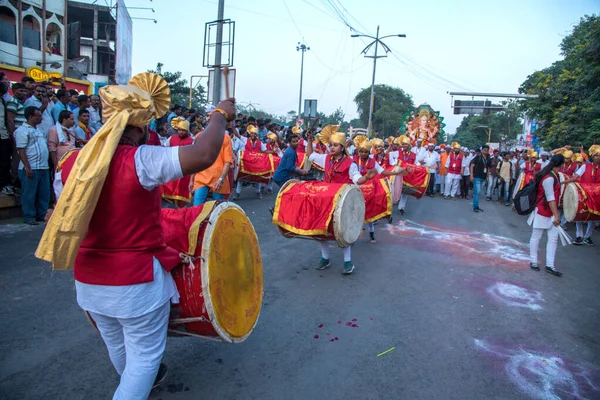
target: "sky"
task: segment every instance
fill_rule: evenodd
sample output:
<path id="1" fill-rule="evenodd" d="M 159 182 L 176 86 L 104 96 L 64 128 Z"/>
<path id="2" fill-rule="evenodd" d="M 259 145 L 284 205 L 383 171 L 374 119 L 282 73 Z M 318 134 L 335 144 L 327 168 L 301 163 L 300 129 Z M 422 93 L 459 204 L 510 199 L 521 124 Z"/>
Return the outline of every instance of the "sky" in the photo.
<path id="1" fill-rule="evenodd" d="M 393 37 L 383 40 L 393 51 L 377 62 L 376 83 L 401 88 L 413 97 L 415 105 L 428 103 L 445 118 L 446 132 L 454 133 L 463 117 L 452 113 L 450 91 L 517 93 L 519 85 L 533 72 L 544 68 L 561 58 L 559 44 L 583 15 L 600 12 L 600 0 L 505 0 L 500 2 L 467 0 L 446 1 L 362 0 L 225 0 L 225 17 L 236 22 L 234 64 L 236 71 L 235 99 L 241 104 L 250 104 L 280 116 L 298 108 L 301 55 L 295 48 L 300 41 L 311 48 L 305 53 L 303 99 L 318 99 L 318 110 L 327 114 L 341 106 L 347 121 L 358 116 L 353 98 L 362 88 L 371 87 L 373 61 L 360 53 L 370 40 L 351 37 L 352 32 L 335 13 L 330 3 L 336 4 L 347 22 L 358 32 L 374 36 L 379 24 L 381 35 L 406 34 L 406 38 Z M 156 18 L 158 23 L 133 19 L 133 74 L 155 68 L 157 62 L 163 62 L 165 71 L 181 71 L 186 80 L 192 75 L 207 75 L 207 69 L 202 67 L 204 24 L 217 19 L 217 0 L 126 0 L 127 7 L 153 7 L 155 12 L 130 8 L 131 17 Z"/>

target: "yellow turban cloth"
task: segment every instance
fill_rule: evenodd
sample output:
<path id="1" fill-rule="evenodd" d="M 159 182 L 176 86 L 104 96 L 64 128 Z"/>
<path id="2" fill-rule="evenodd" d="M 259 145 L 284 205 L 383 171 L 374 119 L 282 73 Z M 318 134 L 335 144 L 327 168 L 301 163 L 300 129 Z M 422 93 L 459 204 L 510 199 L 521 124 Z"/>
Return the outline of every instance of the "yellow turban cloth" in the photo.
<path id="1" fill-rule="evenodd" d="M 170 91 L 166 82 L 161 76 L 151 73 L 142 73 L 133 77 L 127 85 L 116 85 L 106 86 L 100 89 L 100 97 L 103 103 L 103 118 L 106 122 L 80 152 L 69 175 L 57 205 L 47 225 L 36 252 L 37 257 L 51 262 L 54 270 L 65 270 L 72 269 L 80 245 L 87 233 L 88 227 L 103 187 L 113 157 L 125 128 L 129 125 L 144 127 L 154 118 L 162 117 L 168 110 L 170 99 Z"/>

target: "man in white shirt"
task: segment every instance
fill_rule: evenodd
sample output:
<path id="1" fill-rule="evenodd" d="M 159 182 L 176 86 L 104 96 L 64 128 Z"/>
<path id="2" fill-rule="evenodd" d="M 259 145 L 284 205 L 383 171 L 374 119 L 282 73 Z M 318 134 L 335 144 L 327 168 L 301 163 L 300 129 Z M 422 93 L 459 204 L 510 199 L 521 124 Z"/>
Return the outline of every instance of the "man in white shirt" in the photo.
<path id="1" fill-rule="evenodd" d="M 101 104 L 100 99 L 98 95 L 91 95 L 90 98 L 90 105 L 87 109 L 90 113 L 90 119 L 89 123 L 92 128 L 96 132 L 102 127 L 101 114 Z"/>
<path id="2" fill-rule="evenodd" d="M 434 197 L 435 174 L 438 169 L 439 158 L 439 154 L 434 151 L 435 145 L 429 142 L 427 150 L 417 155 L 417 163 L 418 165 L 427 167 L 430 174 L 430 178 L 428 187 L 426 193 L 426 195 L 430 197 Z"/>
<path id="3" fill-rule="evenodd" d="M 461 188 L 461 197 L 468 200 L 468 195 L 470 183 L 470 163 L 474 156 L 474 151 L 471 152 L 468 148 L 465 147 L 461 150 L 463 151 L 462 174 L 461 172 L 462 177 Z"/>

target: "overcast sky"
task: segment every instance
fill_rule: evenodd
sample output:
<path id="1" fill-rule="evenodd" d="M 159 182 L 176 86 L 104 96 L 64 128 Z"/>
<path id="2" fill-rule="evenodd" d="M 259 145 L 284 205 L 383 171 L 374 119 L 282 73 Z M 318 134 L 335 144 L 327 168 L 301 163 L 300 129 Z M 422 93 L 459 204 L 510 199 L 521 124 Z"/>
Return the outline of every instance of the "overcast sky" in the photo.
<path id="1" fill-rule="evenodd" d="M 344 17 L 355 29 L 374 36 L 378 24 L 381 28 L 381 35 L 406 34 L 407 38 L 391 38 L 384 40 L 392 50 L 388 57 L 378 60 L 376 82 L 402 88 L 413 97 L 415 104 L 428 103 L 445 118 L 447 132 L 453 133 L 463 117 L 452 115 L 451 100 L 448 91 L 475 91 L 516 93 L 520 84 L 534 71 L 544 68 L 560 58 L 559 43 L 583 15 L 600 12 L 600 0 L 515 0 L 493 1 L 459 0 L 455 1 L 349 0 L 330 0 L 345 13 Z M 236 96 L 239 103 L 251 103 L 271 113 L 283 114 L 298 107 L 301 53 L 295 50 L 299 40 L 311 48 L 305 55 L 303 98 L 317 99 L 319 112 L 329 113 L 341 106 L 348 120 L 357 116 L 356 106 L 353 99 L 359 90 L 370 86 L 372 75 L 372 59 L 366 59 L 360 53 L 368 41 L 350 37 L 352 32 L 335 14 L 327 0 L 225 0 L 225 17 L 236 22 L 234 66 L 237 70 Z M 154 68 L 157 62 L 163 62 L 165 71 L 181 71 L 188 80 L 190 75 L 206 75 L 207 71 L 202 65 L 204 24 L 217 18 L 217 0 L 126 0 L 127 7 L 153 7 L 156 12 L 130 9 L 131 17 L 155 17 L 159 23 L 134 19 L 133 44 L 133 74 Z"/>

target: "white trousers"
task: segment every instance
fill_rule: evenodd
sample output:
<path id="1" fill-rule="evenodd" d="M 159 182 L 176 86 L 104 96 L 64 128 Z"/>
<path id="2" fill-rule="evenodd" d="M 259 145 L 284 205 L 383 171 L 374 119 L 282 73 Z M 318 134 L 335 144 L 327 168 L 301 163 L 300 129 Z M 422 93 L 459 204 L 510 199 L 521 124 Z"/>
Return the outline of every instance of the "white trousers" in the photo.
<path id="1" fill-rule="evenodd" d="M 406 206 L 407 201 L 409 196 L 405 194 L 401 194 L 398 205 L 398 209 L 404 209 Z"/>
<path id="2" fill-rule="evenodd" d="M 374 233 L 375 231 L 375 223 L 373 222 L 369 222 L 368 224 L 367 222 L 368 229 L 370 233 Z"/>
<path id="3" fill-rule="evenodd" d="M 558 230 L 554 225 L 549 229 L 533 228 L 531 237 L 530 242 L 530 262 L 538 264 L 538 250 L 540 241 L 542 237 L 544 231 L 546 231 L 548 237 L 546 249 L 546 266 L 554 267 L 555 254 L 557 249 L 558 239 Z"/>
<path id="4" fill-rule="evenodd" d="M 238 180 L 236 186 L 236 193 L 239 194 L 240 194 L 243 186 L 242 181 Z M 263 183 L 260 183 L 256 184 L 256 193 L 260 193 L 261 189 L 263 188 L 265 184 Z"/>
<path id="5" fill-rule="evenodd" d="M 448 174 L 446 178 L 446 182 L 444 195 L 449 196 L 456 197 L 458 194 L 460 183 L 461 176 L 457 174 Z"/>
<path id="6" fill-rule="evenodd" d="M 168 300 L 164 305 L 149 313 L 135 318 L 116 318 L 94 313 L 90 313 L 98 328 L 107 348 L 111 360 L 116 371 L 121 376 L 120 383 L 113 396 L 113 400 L 147 400 L 157 374 L 166 344 L 170 305 Z"/>
<path id="7" fill-rule="evenodd" d="M 583 230 L 584 222 L 576 222 L 576 237 L 590 238 L 592 234 L 594 225 L 592 222 L 587 222 L 587 227 L 584 236 Z"/>
<path id="8" fill-rule="evenodd" d="M 320 242 L 321 251 L 323 260 L 324 259 L 329 260 L 329 243 L 327 242 Z M 348 246 L 350 247 L 343 248 L 344 262 L 350 262 L 351 260 L 351 247 L 353 246 Z"/>

